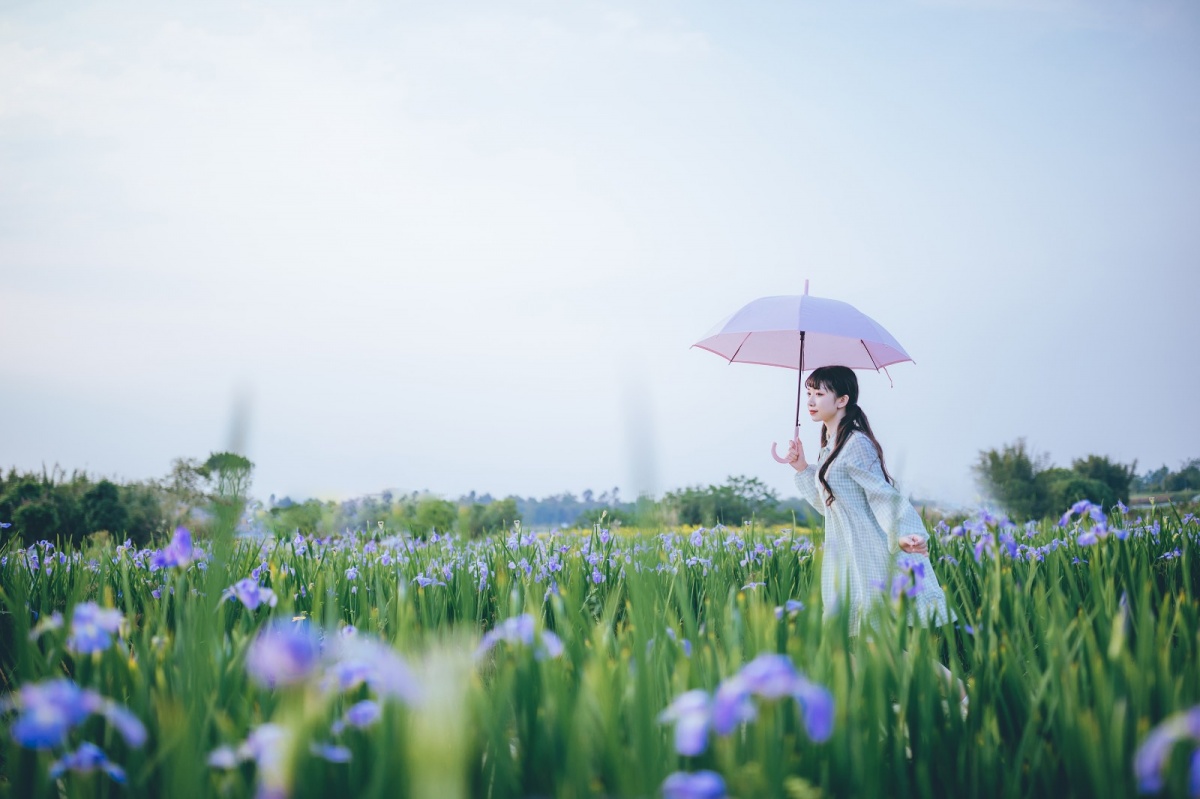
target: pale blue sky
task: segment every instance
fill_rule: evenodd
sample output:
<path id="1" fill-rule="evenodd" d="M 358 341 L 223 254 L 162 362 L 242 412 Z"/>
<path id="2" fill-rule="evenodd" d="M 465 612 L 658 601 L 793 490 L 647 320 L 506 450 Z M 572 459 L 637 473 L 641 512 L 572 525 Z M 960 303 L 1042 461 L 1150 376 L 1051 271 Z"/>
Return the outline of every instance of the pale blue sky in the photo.
<path id="1" fill-rule="evenodd" d="M 884 324 L 917 361 L 861 377 L 864 403 L 904 488 L 961 503 L 976 497 L 969 467 L 980 451 L 1021 437 L 1062 465 L 1093 452 L 1151 468 L 1200 455 L 1196 416 L 1200 275 L 1200 7 L 1188 2 L 960 2 L 878 3 L 507 3 L 397 4 L 211 3 L 190 11 L 157 4 L 0 3 L 0 467 L 54 464 L 127 479 L 165 475 L 172 459 L 227 447 L 232 410 L 241 396 L 249 410 L 246 452 L 258 465 L 255 494 L 348 496 L 388 489 L 535 495 L 619 486 L 626 496 L 750 474 L 791 496 L 790 471 L 769 459 L 769 443 L 789 435 L 796 373 L 725 363 L 688 345 L 755 296 L 801 292 L 848 301 Z"/>

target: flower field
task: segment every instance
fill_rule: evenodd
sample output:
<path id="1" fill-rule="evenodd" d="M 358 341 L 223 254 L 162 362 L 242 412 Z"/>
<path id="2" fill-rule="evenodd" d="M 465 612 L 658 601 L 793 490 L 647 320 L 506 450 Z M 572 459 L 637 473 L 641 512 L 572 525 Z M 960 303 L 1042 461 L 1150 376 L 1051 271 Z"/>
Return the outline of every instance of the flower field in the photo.
<path id="1" fill-rule="evenodd" d="M 1087 797 L 1200 794 L 1200 520 L 1164 507 L 1136 516 L 1079 503 L 1055 523 L 1019 525 L 985 513 L 931 531 L 931 558 L 956 619 L 943 629 L 908 628 L 905 605 L 921 573 L 903 572 L 882 593 L 867 636 L 850 637 L 843 616 L 824 621 L 820 598 L 820 532 L 745 529 L 526 533 L 470 541 L 436 534 L 422 540 L 377 527 L 330 538 L 244 539 L 226 532 L 196 541 L 182 528 L 155 550 L 99 543 L 63 551 L 50 542 L 0 549 L 1 795 L 10 797 L 181 796 L 647 797 L 1022 796 Z M 966 687 L 967 704 L 937 665 L 940 661 Z"/>

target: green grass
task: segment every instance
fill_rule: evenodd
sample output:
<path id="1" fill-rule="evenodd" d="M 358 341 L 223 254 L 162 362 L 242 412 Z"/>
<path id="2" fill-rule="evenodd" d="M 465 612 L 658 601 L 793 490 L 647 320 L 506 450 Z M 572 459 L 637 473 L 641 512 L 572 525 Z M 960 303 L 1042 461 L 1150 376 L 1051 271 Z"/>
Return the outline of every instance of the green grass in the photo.
<path id="1" fill-rule="evenodd" d="M 1044 525 L 1015 539 L 1028 547 L 1066 541 L 1038 557 L 1011 557 L 1002 542 L 975 556 L 976 533 L 939 531 L 931 540 L 933 563 L 959 623 L 935 631 L 902 624 L 903 608 L 881 602 L 871 641 L 851 637 L 837 618 L 823 624 L 819 589 L 820 547 L 803 546 L 804 536 L 775 530 L 623 531 L 619 536 L 561 535 L 422 542 L 378 530 L 322 541 L 267 543 L 222 536 L 200 543 L 213 554 L 203 568 L 149 570 L 148 555 L 105 544 L 62 553 L 37 547 L 38 569 L 11 543 L 0 552 L 0 675 L 6 691 L 61 675 L 126 705 L 150 731 L 145 747 L 131 747 L 98 715 L 71 732 L 70 745 L 92 740 L 129 773 L 125 786 L 95 772 L 48 779 L 49 766 L 63 751 L 23 749 L 4 725 L 0 795 L 16 797 L 151 796 L 249 796 L 278 782 L 291 796 L 656 796 L 672 771 L 716 770 L 736 797 L 881 796 L 1129 796 L 1137 793 L 1131 758 L 1154 724 L 1200 702 L 1200 571 L 1196 564 L 1197 521 L 1160 507 L 1143 520 L 1113 519 L 1132 534 L 1080 547 L 1075 532 Z M 247 648 L 268 620 L 318 625 L 331 643 L 351 624 L 359 637 L 382 639 L 407 661 L 423 700 L 388 699 L 376 724 L 334 735 L 329 726 L 356 702 L 379 694 L 366 684 L 341 693 L 308 683 L 269 690 L 246 675 Z M 690 759 L 674 752 L 672 730 L 657 717 L 679 693 L 696 688 L 712 691 L 758 653 L 785 652 L 806 677 L 831 689 L 836 707 L 834 734 L 823 744 L 808 740 L 792 699 L 759 704 L 759 717 Z M 73 606 L 88 599 L 121 610 L 127 623 L 121 638 L 99 653 L 76 655 L 66 648 Z M 274 773 L 248 760 L 230 771 L 208 766 L 206 756 L 220 745 L 236 746 L 267 722 L 281 724 L 287 737 Z M 540 657 L 539 646 L 500 644 L 479 658 L 475 651 L 484 632 L 524 612 L 563 641 L 560 657 Z M 250 611 L 221 592 L 265 562 L 259 581 L 278 594 L 278 606 Z M 937 666 L 944 662 L 969 688 L 970 712 L 964 717 Z M 309 752 L 313 742 L 339 743 L 352 753 L 349 763 L 328 763 Z M 1168 792 L 1184 790 L 1186 767 L 1178 753 L 1171 764 Z M 30 640 L 30 630 L 56 610 L 67 622 Z M 806 608 L 778 618 L 775 610 L 793 598 Z M 418 586 L 417 574 L 432 575 L 445 585 Z"/>

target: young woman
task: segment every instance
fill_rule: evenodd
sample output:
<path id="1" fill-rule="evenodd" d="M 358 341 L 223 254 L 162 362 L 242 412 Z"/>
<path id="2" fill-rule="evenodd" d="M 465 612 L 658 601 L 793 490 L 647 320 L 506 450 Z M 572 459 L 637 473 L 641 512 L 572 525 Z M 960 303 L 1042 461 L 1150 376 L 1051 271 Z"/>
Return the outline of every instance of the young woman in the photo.
<path id="1" fill-rule="evenodd" d="M 815 464 L 808 463 L 800 440 L 792 440 L 786 459 L 796 471 L 795 482 L 803 497 L 825 516 L 825 539 L 821 581 L 825 617 L 835 614 L 847 601 L 851 634 L 856 634 L 871 602 L 900 591 L 909 594 L 917 621 L 942 625 L 950 620 L 944 595 L 928 558 L 927 531 L 915 508 L 899 493 L 883 465 L 883 453 L 858 402 L 858 384 L 854 371 L 842 365 L 816 368 L 807 380 L 809 418 L 822 423 L 821 448 Z"/>

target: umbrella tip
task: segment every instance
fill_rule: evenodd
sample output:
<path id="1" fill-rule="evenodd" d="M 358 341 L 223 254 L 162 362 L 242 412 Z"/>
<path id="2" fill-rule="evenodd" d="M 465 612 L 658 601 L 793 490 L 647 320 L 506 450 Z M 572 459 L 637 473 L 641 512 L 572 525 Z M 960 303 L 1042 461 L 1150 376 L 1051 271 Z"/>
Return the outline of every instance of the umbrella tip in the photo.
<path id="1" fill-rule="evenodd" d="M 804 294 L 808 296 L 809 290 L 809 280 L 805 278 L 804 285 Z"/>

